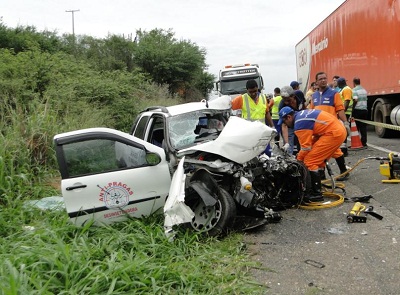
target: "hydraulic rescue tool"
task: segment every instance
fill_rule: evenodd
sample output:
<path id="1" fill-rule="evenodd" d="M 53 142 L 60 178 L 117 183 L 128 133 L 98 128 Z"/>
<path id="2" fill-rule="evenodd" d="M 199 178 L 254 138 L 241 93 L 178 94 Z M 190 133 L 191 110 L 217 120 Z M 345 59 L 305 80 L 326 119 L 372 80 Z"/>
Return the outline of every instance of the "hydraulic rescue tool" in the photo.
<path id="1" fill-rule="evenodd" d="M 377 213 L 373 211 L 373 206 L 366 207 L 366 206 L 359 202 L 356 202 L 349 213 L 347 217 L 347 221 L 350 223 L 355 223 L 353 222 L 360 223 L 366 223 L 367 219 L 367 214 L 368 214 L 382 221 L 383 217 Z M 364 216 L 359 215 L 364 212 Z"/>
<path id="2" fill-rule="evenodd" d="M 362 203 L 358 202 L 356 202 L 350 212 L 347 217 L 347 221 L 350 223 L 357 222 L 361 223 L 365 223 L 367 219 L 366 216 L 360 216 L 360 215 L 366 208 Z"/>

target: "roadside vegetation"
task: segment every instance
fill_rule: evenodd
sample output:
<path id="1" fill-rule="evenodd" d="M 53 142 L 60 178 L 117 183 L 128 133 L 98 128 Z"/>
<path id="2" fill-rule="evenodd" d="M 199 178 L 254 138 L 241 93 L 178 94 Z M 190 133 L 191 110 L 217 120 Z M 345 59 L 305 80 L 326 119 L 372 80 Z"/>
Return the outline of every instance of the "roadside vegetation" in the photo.
<path id="1" fill-rule="evenodd" d="M 131 220 L 110 226 L 77 228 L 70 223 L 64 210 L 43 210 L 26 206 L 27 201 L 60 195 L 59 178 L 52 139 L 55 134 L 82 128 L 107 127 L 128 131 L 137 113 L 145 107 L 152 105 L 170 105 L 204 98 L 211 88 L 214 77 L 206 72 L 205 50 L 190 41 L 175 39 L 173 32 L 156 29 L 149 32 L 138 31 L 135 39 L 112 35 L 104 39 L 96 39 L 89 36 L 78 36 L 74 39 L 71 35 L 58 36 L 55 32 L 37 32 L 34 27 L 7 28 L 0 20 L 0 269 L 0 294 L 260 294 L 260 286 L 251 280 L 248 270 L 253 267 L 244 250 L 241 235 L 232 235 L 223 240 L 201 238 L 198 234 L 181 232 L 175 241 L 169 242 L 164 235 L 161 216 L 151 216 L 142 220 Z"/>
<path id="2" fill-rule="evenodd" d="M 248 270 L 254 263 L 249 262 L 242 248 L 241 235 L 232 235 L 223 240 L 205 239 L 196 234 L 180 232 L 173 242 L 167 240 L 164 233 L 161 216 L 152 216 L 143 220 L 131 220 L 104 227 L 94 227 L 89 224 L 82 228 L 78 228 L 70 224 L 64 211 L 42 211 L 36 208 L 24 207 L 19 200 L 10 200 L 8 207 L 1 211 L 0 219 L 1 243 L 0 294 L 187 294 L 259 294 L 260 288 L 248 275 Z"/>

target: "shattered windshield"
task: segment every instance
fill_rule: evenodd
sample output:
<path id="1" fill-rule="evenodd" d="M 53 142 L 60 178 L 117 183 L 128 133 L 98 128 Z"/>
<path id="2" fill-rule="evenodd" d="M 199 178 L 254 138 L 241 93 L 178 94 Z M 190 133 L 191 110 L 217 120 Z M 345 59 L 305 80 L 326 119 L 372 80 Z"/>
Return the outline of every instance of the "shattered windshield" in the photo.
<path id="1" fill-rule="evenodd" d="M 203 111 L 198 111 L 182 114 L 168 118 L 168 130 L 170 143 L 174 149 L 183 149 L 206 141 L 215 140 L 218 136 L 226 124 L 227 120 L 227 115 L 220 111 L 211 112 L 210 110 L 201 110 Z"/>

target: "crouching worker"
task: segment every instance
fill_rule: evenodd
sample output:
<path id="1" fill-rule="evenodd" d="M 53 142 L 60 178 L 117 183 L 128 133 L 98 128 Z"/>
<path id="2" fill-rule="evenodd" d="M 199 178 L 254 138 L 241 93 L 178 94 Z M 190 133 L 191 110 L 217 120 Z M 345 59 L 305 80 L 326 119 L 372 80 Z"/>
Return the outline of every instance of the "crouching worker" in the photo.
<path id="1" fill-rule="evenodd" d="M 311 180 L 311 190 L 307 194 L 307 201 L 316 202 L 323 200 L 321 189 L 321 180 L 319 170 L 325 168 L 325 161 L 333 157 L 337 157 L 336 153 L 340 151 L 339 147 L 343 142 L 347 135 L 344 125 L 334 116 L 325 111 L 312 109 L 307 110 L 295 111 L 289 107 L 285 107 L 280 110 L 279 115 L 280 119 L 278 124 L 285 123 L 288 127 L 293 128 L 295 133 L 298 138 L 300 145 L 300 150 L 297 156 L 297 160 L 302 161 L 310 172 Z"/>

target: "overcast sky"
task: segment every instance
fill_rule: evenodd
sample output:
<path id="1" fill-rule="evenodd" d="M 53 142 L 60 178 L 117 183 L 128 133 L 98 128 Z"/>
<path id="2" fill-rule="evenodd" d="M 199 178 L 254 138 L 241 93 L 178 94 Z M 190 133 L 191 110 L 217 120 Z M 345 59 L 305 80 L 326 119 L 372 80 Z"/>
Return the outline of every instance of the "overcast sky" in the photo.
<path id="1" fill-rule="evenodd" d="M 72 33 L 72 13 L 66 10 L 80 10 L 74 13 L 74 27 L 76 35 L 84 34 L 102 38 L 110 34 L 125 35 L 134 34 L 139 29 L 149 31 L 156 28 L 168 30 L 172 29 L 176 38 L 188 40 L 207 50 L 208 72 L 217 76 L 220 68 L 229 64 L 258 63 L 264 79 L 266 92 L 272 92 L 273 88 L 287 85 L 297 78 L 296 71 L 295 45 L 326 17 L 342 4 L 344 0 L 237 0 L 93 0 L 0 0 L 0 16 L 7 27 L 33 25 L 40 31 L 46 29 L 52 31 L 56 30 L 59 34 Z"/>

